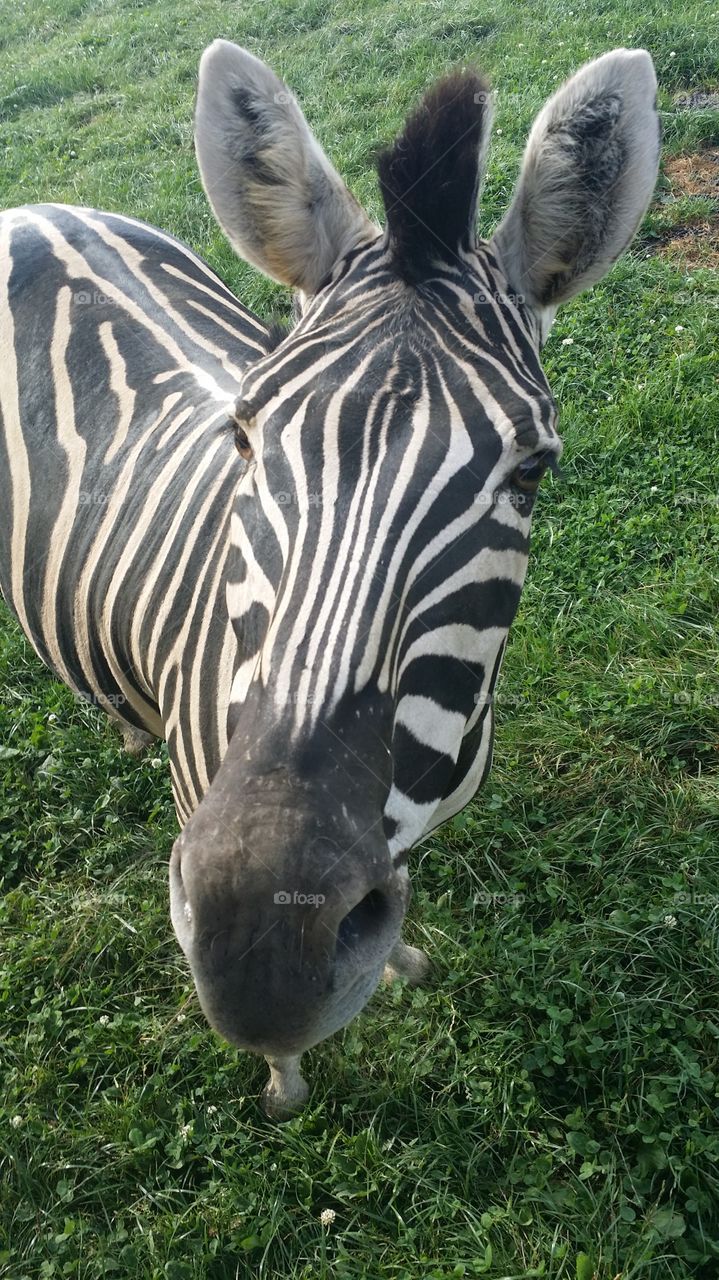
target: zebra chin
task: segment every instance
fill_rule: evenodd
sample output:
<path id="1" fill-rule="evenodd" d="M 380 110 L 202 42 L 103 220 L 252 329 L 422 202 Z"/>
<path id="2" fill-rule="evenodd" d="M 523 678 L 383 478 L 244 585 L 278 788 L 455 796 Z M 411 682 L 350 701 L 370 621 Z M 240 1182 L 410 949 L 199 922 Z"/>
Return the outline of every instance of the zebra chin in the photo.
<path id="1" fill-rule="evenodd" d="M 171 915 L 177 938 L 189 964 L 203 1012 L 211 1026 L 233 1046 L 271 1058 L 297 1056 L 348 1023 L 367 1004 L 399 939 L 410 891 L 406 870 L 393 867 L 381 822 L 351 821 L 345 805 L 334 807 L 325 795 L 322 808 L 275 796 L 271 804 L 253 796 L 243 808 L 240 826 L 211 790 L 174 845 L 170 867 Z"/>

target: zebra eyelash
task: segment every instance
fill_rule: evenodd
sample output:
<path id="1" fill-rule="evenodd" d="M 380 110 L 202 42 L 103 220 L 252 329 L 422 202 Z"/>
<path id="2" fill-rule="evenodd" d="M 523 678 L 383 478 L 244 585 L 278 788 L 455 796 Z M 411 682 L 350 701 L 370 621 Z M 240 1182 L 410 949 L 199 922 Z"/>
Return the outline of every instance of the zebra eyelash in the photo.
<path id="1" fill-rule="evenodd" d="M 561 467 L 559 462 L 555 454 L 551 453 L 546 457 L 546 464 L 547 468 L 558 482 L 562 482 L 566 478 L 566 474 Z"/>

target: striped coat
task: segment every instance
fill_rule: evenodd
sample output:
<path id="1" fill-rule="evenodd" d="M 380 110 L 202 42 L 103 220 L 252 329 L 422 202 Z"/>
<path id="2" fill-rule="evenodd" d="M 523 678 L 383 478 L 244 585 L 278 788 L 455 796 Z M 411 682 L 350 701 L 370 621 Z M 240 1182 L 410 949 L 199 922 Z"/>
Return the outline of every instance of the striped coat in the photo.
<path id="1" fill-rule="evenodd" d="M 245 259 L 297 291 L 299 318 L 288 333 L 273 332 L 242 307 L 197 255 L 170 237 L 127 217 L 45 204 L 0 216 L 0 585 L 40 656 L 58 676 L 130 729 L 167 737 L 181 831 L 170 858 L 170 914 L 209 1022 L 232 1043 L 267 1057 L 271 1071 L 265 1106 L 284 1116 L 308 1095 L 298 1066 L 302 1052 L 348 1022 L 370 997 L 383 972 L 419 979 L 427 959 L 399 937 L 410 894 L 408 855 L 416 841 L 466 804 L 490 769 L 493 692 L 524 579 L 535 493 L 561 451 L 554 404 L 539 355 L 558 306 L 603 276 L 630 240 L 652 193 L 659 158 L 654 73 L 647 53 L 619 49 L 585 66 L 548 101 L 533 126 L 512 204 L 489 242 L 474 229 L 491 125 L 491 94 L 474 71 L 452 75 L 431 89 L 377 165 L 387 225 L 381 230 L 363 212 L 317 144 L 293 96 L 262 61 L 220 40 L 202 55 L 195 140 L 203 183 L 222 228 Z"/>

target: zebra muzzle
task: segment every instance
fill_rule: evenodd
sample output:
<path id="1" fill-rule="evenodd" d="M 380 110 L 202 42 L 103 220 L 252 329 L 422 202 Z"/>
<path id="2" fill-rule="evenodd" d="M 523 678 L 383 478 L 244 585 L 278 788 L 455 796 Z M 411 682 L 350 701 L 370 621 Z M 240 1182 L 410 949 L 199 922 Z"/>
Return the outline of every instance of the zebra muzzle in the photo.
<path id="1" fill-rule="evenodd" d="M 233 1045 L 266 1055 L 300 1053 L 347 1023 L 365 1004 L 379 982 L 385 964 L 398 939 L 410 892 L 406 872 L 393 868 L 381 823 L 353 822 L 338 807 L 313 808 L 292 798 L 285 803 L 236 802 L 225 811 L 210 791 L 175 844 L 170 864 L 171 912 L 176 934 L 190 965 L 203 1011 L 211 1025 Z"/>

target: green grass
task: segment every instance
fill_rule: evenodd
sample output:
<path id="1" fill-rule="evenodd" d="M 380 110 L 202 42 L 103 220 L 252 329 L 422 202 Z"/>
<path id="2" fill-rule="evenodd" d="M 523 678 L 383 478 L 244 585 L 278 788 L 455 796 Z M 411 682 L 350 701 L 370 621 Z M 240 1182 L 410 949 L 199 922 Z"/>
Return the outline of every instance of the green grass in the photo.
<path id="1" fill-rule="evenodd" d="M 16 1280 L 56 1277 L 181 1280 L 288 1277 L 292 1280 L 447 1280 L 451 1277 L 575 1280 L 714 1280 L 719 1266 L 718 1090 L 719 728 L 717 463 L 719 283 L 709 270 L 686 273 L 649 251 L 658 233 L 707 209 L 706 201 L 658 203 L 633 250 L 604 283 L 559 314 L 544 363 L 562 410 L 565 479 L 549 483 L 538 505 L 531 568 L 499 687 L 497 760 L 481 798 L 416 852 L 409 940 L 428 947 L 435 964 L 432 987 L 413 993 L 398 984 L 377 994 L 361 1018 L 306 1059 L 314 1090 L 309 1110 L 283 1128 L 265 1121 L 257 1103 L 266 1067 L 225 1047 L 205 1025 L 169 923 L 166 865 L 175 827 L 163 750 L 139 763 L 124 755 L 108 722 L 46 674 L 6 612 L 2 611 L 0 730 L 0 1275 Z M 676 91 L 716 83 L 719 48 L 716 2 L 670 7 L 648 0 L 539 0 L 535 4 L 400 0 L 138 3 L 133 0 L 0 0 L 0 205 L 54 199 L 118 209 L 146 218 L 190 242 L 262 314 L 287 308 L 288 296 L 236 261 L 210 217 L 190 150 L 195 69 L 203 46 L 220 33 L 247 45 L 274 64 L 298 92 L 322 141 L 371 213 L 380 212 L 371 159 L 423 86 L 455 63 L 480 62 L 500 90 L 496 127 L 482 226 L 490 230 L 508 200 L 525 132 L 543 98 L 577 64 L 618 44 L 647 45 L 658 67 L 667 151 L 679 153 L 718 139 L 718 114 L 674 110 Z"/>

